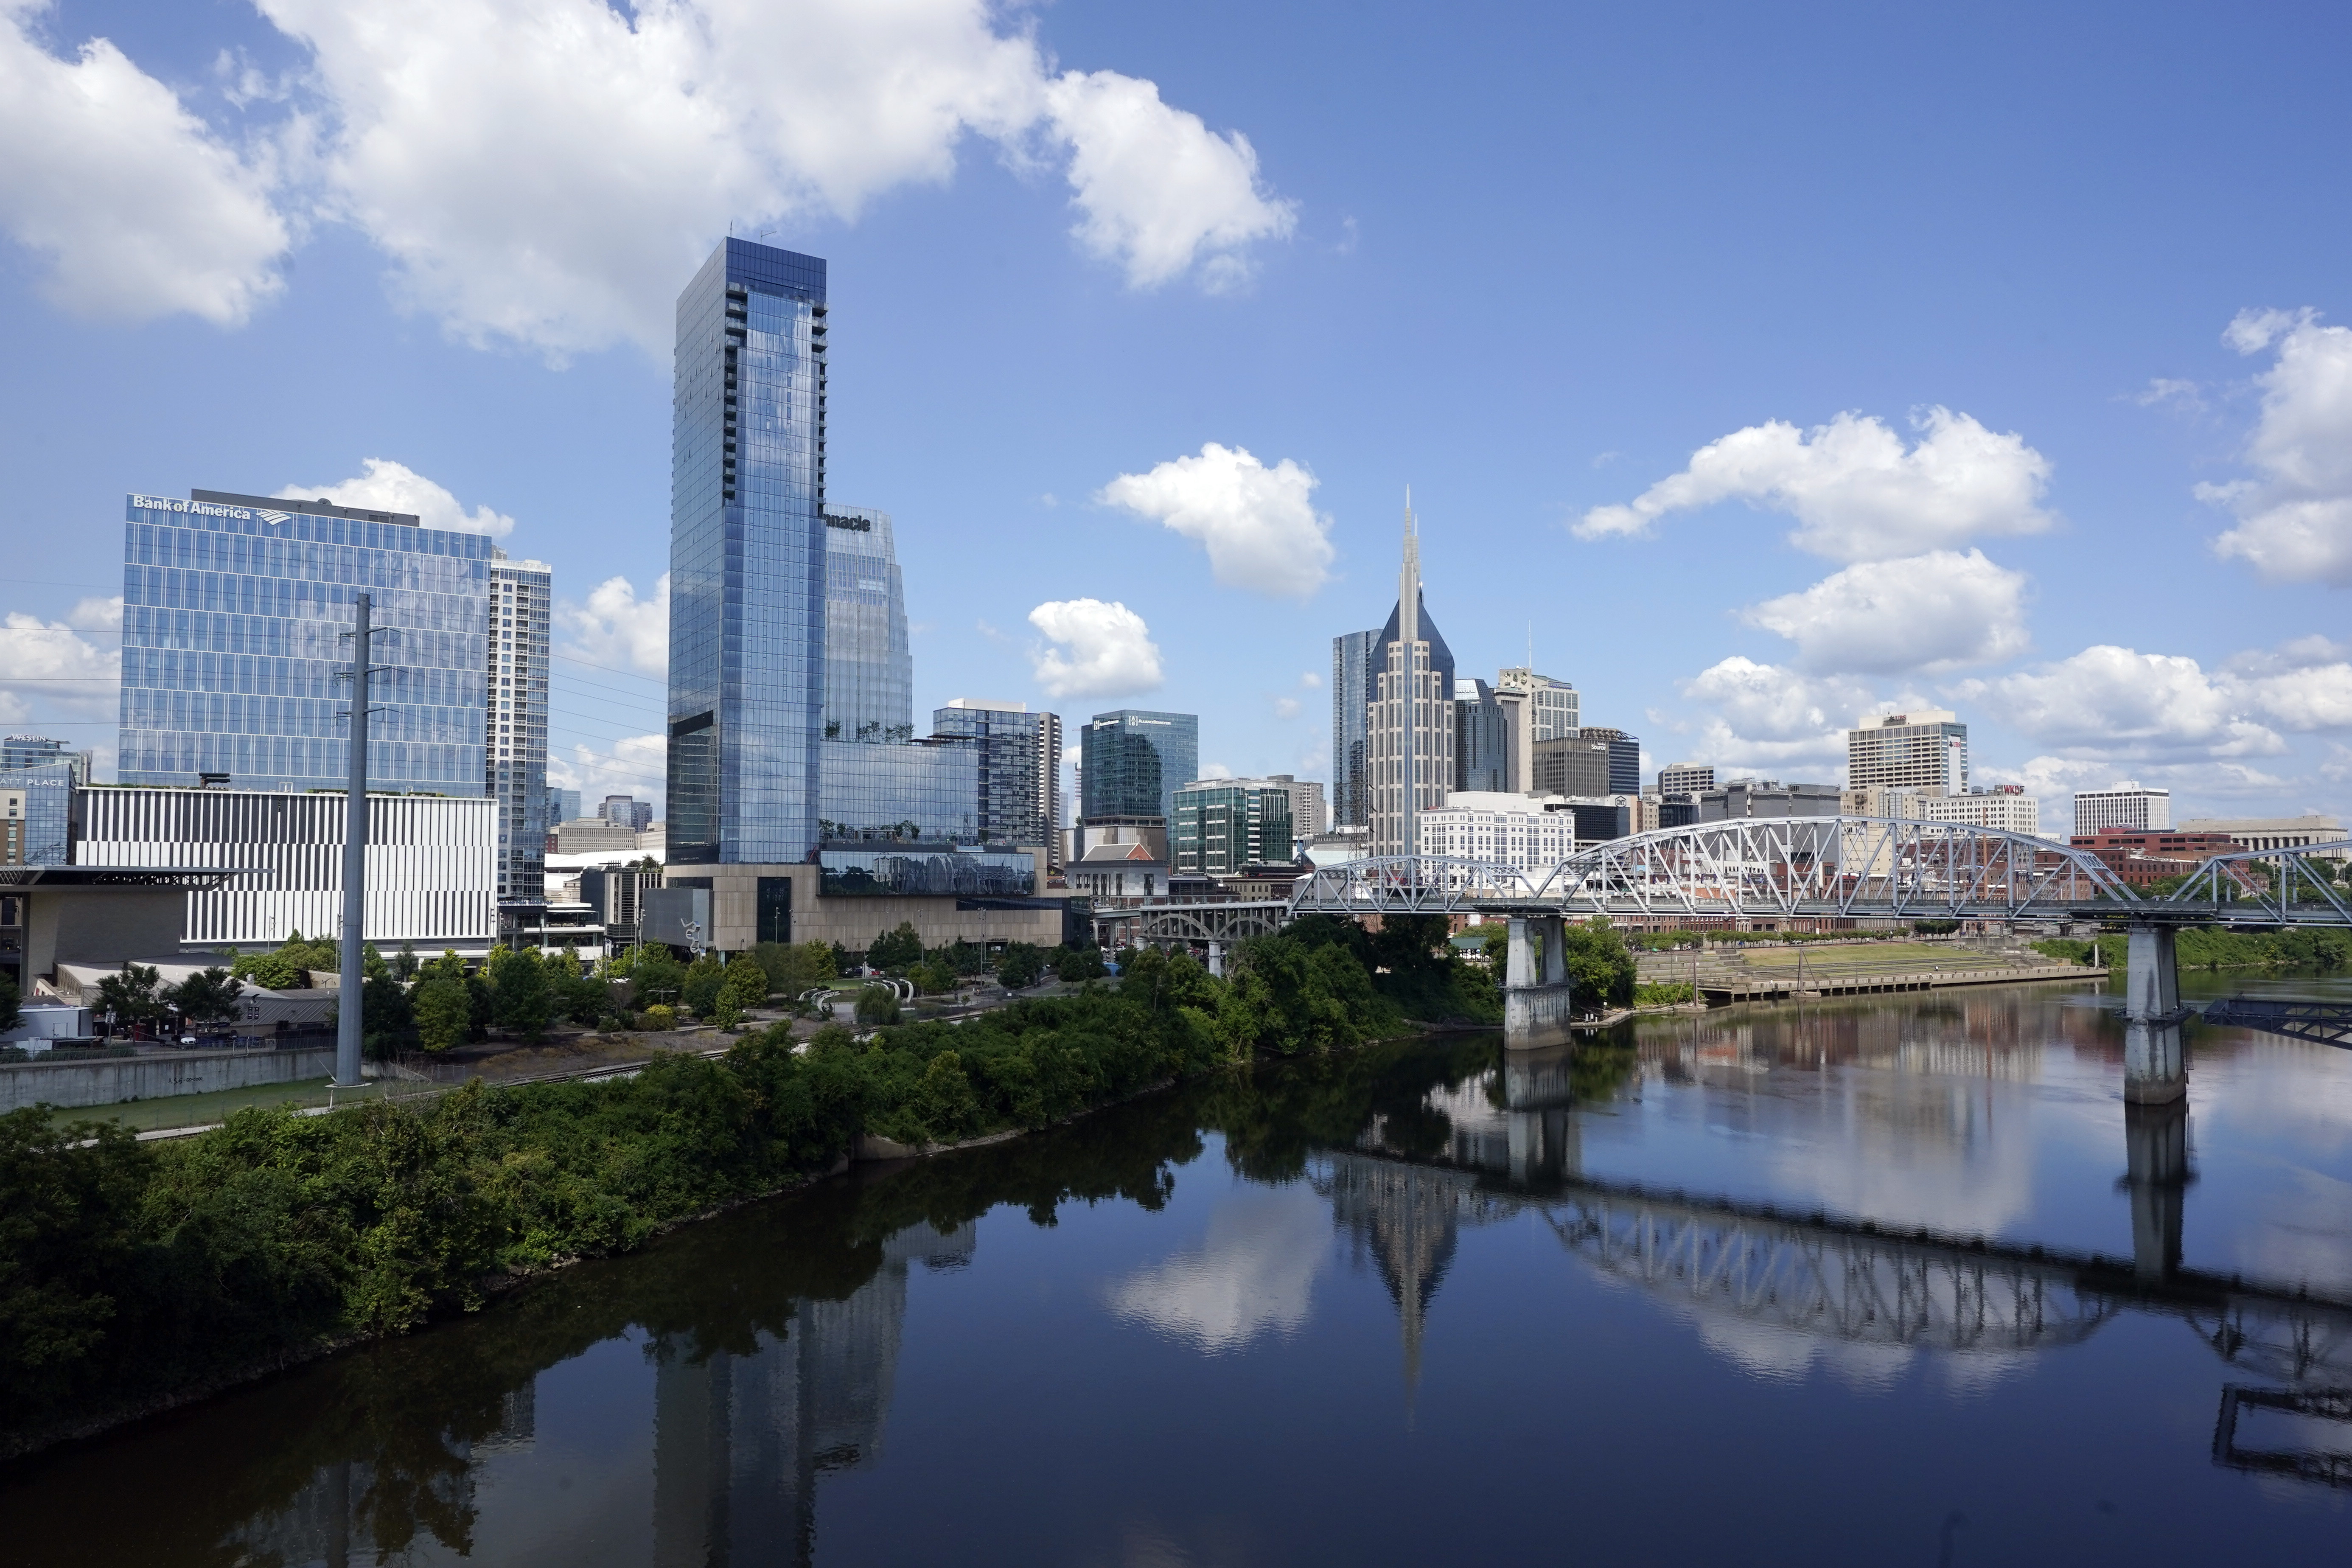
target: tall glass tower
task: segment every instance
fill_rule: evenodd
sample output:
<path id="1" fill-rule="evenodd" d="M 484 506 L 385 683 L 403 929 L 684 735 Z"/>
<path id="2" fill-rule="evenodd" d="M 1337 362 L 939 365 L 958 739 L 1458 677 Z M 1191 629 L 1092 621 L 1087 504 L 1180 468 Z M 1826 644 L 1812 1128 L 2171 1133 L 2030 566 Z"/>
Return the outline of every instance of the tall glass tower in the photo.
<path id="1" fill-rule="evenodd" d="M 1367 776 L 1368 713 L 1384 654 L 1380 630 L 1346 633 L 1333 638 L 1332 692 L 1332 819 L 1335 826 L 1364 826 L 1370 821 Z"/>
<path id="2" fill-rule="evenodd" d="M 1196 779 L 1198 767 L 1198 719 L 1196 715 L 1126 710 L 1097 715 L 1082 730 L 1080 783 L 1082 816 L 1088 819 L 1147 817 L 1172 820 L 1176 791 Z"/>
<path id="3" fill-rule="evenodd" d="M 667 853 L 670 864 L 773 864 L 803 861 L 816 843 L 824 698 L 826 543 L 824 514 L 826 275 L 824 260 L 730 237 L 713 254 L 678 299 L 675 357 Z"/>
<path id="4" fill-rule="evenodd" d="M 841 507 L 824 510 L 826 601 L 824 731 L 826 741 L 901 742 L 912 740 L 912 666 L 901 569 L 896 560 L 892 523 L 888 513 L 868 509 Z"/>
<path id="5" fill-rule="evenodd" d="M 372 592 L 382 674 L 373 679 L 369 773 L 374 789 L 476 795 L 484 792 L 491 542 L 479 534 L 422 528 L 415 515 L 198 489 L 187 500 L 139 495 L 127 497 L 118 773 L 121 784 L 197 785 L 207 773 L 257 790 L 343 789 L 347 782 L 348 642 L 356 592 Z"/>

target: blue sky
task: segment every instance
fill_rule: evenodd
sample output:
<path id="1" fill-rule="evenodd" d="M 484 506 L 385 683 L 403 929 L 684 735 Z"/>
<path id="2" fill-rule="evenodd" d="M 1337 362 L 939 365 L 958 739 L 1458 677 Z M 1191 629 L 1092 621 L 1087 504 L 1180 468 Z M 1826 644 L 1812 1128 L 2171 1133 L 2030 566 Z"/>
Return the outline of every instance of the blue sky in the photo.
<path id="1" fill-rule="evenodd" d="M 9 568 L 0 722 L 111 744 L 110 616 L 124 492 L 215 488 L 408 501 L 552 563 L 566 613 L 555 700 L 557 763 L 588 788 L 657 786 L 671 300 L 729 223 L 832 264 L 831 496 L 893 512 L 914 622 L 918 716 L 955 695 L 1023 700 L 1077 720 L 1119 705 L 1199 711 L 1204 764 L 1324 773 L 1330 636 L 1386 617 L 1406 484 L 1422 517 L 1431 607 L 1466 674 L 1534 657 L 1650 752 L 1788 778 L 1836 777 L 1836 731 L 1874 703 L 1950 705 L 1970 722 L 1979 777 L 2028 780 L 2063 829 L 2063 791 L 2132 778 L 2172 786 L 2179 814 L 2270 815 L 2352 806 L 2352 301 L 2345 296 L 2347 18 L 2333 7 L 1399 6 L 671 1 L 618 15 L 586 0 L 419 0 L 398 28 L 328 0 L 149 5 L 0 0 L 0 539 Z"/>

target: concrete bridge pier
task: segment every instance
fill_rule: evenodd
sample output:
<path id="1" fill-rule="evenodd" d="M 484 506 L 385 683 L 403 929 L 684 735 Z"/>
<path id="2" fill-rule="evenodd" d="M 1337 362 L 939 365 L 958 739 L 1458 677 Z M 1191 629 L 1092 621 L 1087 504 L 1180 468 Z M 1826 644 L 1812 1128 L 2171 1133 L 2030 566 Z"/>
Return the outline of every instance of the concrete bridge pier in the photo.
<path id="1" fill-rule="evenodd" d="M 1580 1129 L 1573 1112 L 1573 1046 L 1559 1046 L 1507 1054 L 1502 1066 L 1508 1174 L 1514 1183 L 1523 1186 L 1545 1184 L 1581 1175 Z"/>
<path id="2" fill-rule="evenodd" d="M 2176 1098 L 2164 1103 L 2126 1102 L 2125 1109 L 2127 1167 L 2125 1184 L 2130 1198 L 2136 1275 L 2144 1282 L 2159 1283 L 2176 1275 L 2180 1268 L 2185 1189 L 2189 1178 L 2187 1142 L 2188 1110 L 2185 1099 Z"/>
<path id="3" fill-rule="evenodd" d="M 1509 921 L 1505 992 L 1505 1043 L 1507 1050 L 1526 1050 L 1566 1044 L 1570 1038 L 1571 992 L 1565 963 L 1565 921 L 1560 916 L 1513 917 Z M 1539 936 L 1542 943 L 1539 955 L 1535 942 Z"/>
<path id="4" fill-rule="evenodd" d="M 2123 1098 L 2132 1103 L 2160 1104 L 2183 1099 L 2188 1089 L 2180 1026 L 2186 1013 L 2179 1004 L 2174 931 L 2168 926 L 2137 922 L 2128 928 L 2126 985 L 2126 1076 Z"/>

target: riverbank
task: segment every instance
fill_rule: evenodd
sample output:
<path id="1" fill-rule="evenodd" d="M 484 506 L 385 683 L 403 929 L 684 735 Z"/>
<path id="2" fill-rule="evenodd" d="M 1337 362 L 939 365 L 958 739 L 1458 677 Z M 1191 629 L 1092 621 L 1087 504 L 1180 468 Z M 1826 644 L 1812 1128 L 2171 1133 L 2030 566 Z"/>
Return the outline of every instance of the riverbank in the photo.
<path id="1" fill-rule="evenodd" d="M 680 1053 L 598 1079 L 495 1088 L 476 1082 L 434 1097 L 318 1114 L 252 1106 L 214 1131 L 173 1142 L 143 1142 L 119 1124 L 57 1124 L 40 1109 L 0 1118 L 0 1458 L 100 1430 L 354 1343 L 404 1332 L 583 1259 L 632 1251 L 665 1230 L 789 1190 L 864 1152 L 892 1156 L 1017 1135 L 1255 1058 L 1339 1052 L 1405 1028 L 1403 1013 L 1345 945 L 1275 938 L 1253 946 L 1227 982 L 1187 960 L 1141 955 L 1120 984 L 964 1018 L 887 1027 L 863 1040 L 835 1026 L 802 1044 L 779 1025 L 714 1057 Z M 1405 976 L 1427 989 L 1452 974 Z"/>

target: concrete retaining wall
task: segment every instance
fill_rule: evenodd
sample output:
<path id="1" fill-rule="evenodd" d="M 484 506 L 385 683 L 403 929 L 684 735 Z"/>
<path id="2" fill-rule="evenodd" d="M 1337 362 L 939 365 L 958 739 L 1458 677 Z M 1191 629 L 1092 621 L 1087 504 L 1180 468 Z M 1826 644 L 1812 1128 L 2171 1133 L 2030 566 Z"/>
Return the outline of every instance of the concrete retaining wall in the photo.
<path id="1" fill-rule="evenodd" d="M 128 1100 L 262 1086 L 330 1076 L 336 1050 L 331 1046 L 286 1049 L 188 1051 L 56 1063 L 0 1064 L 0 1112 L 43 1102 L 65 1108 L 107 1105 Z"/>
<path id="2" fill-rule="evenodd" d="M 1571 986 L 1564 983 L 1549 985 L 1506 988 L 1503 994 L 1505 1007 L 1505 1042 L 1507 1049 L 1520 1050 L 1566 1044 L 1571 1039 L 1572 1005 Z"/>

